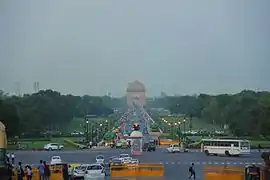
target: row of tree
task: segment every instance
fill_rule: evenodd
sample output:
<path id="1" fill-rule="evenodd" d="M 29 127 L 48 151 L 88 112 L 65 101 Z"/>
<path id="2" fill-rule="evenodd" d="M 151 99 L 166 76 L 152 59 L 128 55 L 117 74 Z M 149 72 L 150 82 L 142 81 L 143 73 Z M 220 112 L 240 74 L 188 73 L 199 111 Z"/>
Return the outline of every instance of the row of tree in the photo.
<path id="1" fill-rule="evenodd" d="M 219 125 L 222 127 L 228 127 L 235 135 L 242 136 L 259 136 L 261 135 L 266 136 L 270 135 L 270 92 L 263 92 L 245 91 L 239 92 L 241 93 L 231 95 L 227 94 L 216 95 L 216 96 L 204 94 L 197 95 L 191 96 L 167 96 L 162 98 L 158 98 L 151 102 L 150 106 L 158 108 L 164 108 L 169 109 L 172 113 L 179 114 L 183 114 L 192 117 L 197 117 L 204 121 Z"/>
<path id="2" fill-rule="evenodd" d="M 113 113 L 113 109 L 111 108 L 115 102 L 115 99 L 112 99 L 106 96 L 102 97 L 92 96 L 82 96 L 84 97 L 69 95 L 63 95 L 58 92 L 51 90 L 45 90 L 34 94 L 27 94 L 21 97 L 15 96 L 9 96 L 3 93 L 3 91 L 0 92 L 0 120 L 6 125 L 8 136 L 15 136 L 20 135 L 23 133 L 38 133 L 46 131 L 52 131 L 57 129 L 62 126 L 67 124 L 75 117 L 85 117 L 85 115 L 107 116 Z"/>

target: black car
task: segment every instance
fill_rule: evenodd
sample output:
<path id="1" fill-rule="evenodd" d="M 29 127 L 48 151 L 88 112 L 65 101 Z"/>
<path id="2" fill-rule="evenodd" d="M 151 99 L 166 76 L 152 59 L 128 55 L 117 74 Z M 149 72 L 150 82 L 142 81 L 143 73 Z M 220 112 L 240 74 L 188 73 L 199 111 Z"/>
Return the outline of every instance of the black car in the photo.
<path id="1" fill-rule="evenodd" d="M 144 143 L 143 147 L 143 151 L 155 151 L 156 149 L 156 145 L 155 140 L 149 140 L 148 142 Z"/>
<path id="2" fill-rule="evenodd" d="M 150 140 L 148 145 L 148 149 L 146 150 L 151 151 L 156 151 L 156 145 L 155 140 Z"/>

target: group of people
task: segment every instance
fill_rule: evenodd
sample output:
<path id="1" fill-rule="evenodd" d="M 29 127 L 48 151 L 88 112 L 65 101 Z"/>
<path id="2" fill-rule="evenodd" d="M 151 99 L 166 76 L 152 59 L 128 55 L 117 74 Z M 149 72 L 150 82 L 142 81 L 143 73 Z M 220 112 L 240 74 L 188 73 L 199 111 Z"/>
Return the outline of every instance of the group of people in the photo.
<path id="1" fill-rule="evenodd" d="M 24 178 L 26 175 L 27 180 L 31 180 L 32 179 L 32 175 L 33 175 L 32 169 L 30 165 L 26 165 L 24 169 L 22 166 L 22 162 L 18 162 L 17 173 L 17 179 L 19 180 L 23 180 L 23 176 Z"/>
<path id="2" fill-rule="evenodd" d="M 31 166 L 27 165 L 26 165 L 24 169 L 22 166 L 22 162 L 18 162 L 17 173 L 17 180 L 23 180 L 23 177 L 26 177 L 27 179 L 28 180 L 32 180 L 33 174 L 33 172 Z M 40 159 L 40 163 L 37 168 L 39 172 L 40 180 L 49 180 L 51 174 L 49 166 L 45 161 L 41 160 Z"/>
<path id="3" fill-rule="evenodd" d="M 15 154 L 13 153 L 9 154 L 11 153 L 7 153 L 6 156 L 7 156 L 6 159 L 7 157 L 7 162 L 13 164 L 14 166 L 15 162 Z M 11 159 L 11 163 L 10 161 Z"/>
<path id="4" fill-rule="evenodd" d="M 40 180 L 48 180 L 50 179 L 50 175 L 51 175 L 50 169 L 48 164 L 46 164 L 46 161 L 40 160 L 40 163 L 38 167 L 37 168 L 39 172 L 40 178 Z"/>

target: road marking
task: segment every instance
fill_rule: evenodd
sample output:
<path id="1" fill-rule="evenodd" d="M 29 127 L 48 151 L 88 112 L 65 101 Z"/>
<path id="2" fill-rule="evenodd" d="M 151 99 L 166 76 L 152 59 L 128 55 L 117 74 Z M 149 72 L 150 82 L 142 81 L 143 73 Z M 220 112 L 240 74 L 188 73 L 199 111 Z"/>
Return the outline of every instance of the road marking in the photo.
<path id="1" fill-rule="evenodd" d="M 234 161 L 236 162 L 215 161 L 211 161 L 207 162 L 203 161 L 190 161 L 182 162 L 184 161 L 174 162 L 161 162 L 163 161 L 159 162 L 159 164 L 168 165 L 191 165 L 193 163 L 196 165 L 243 165 L 241 166 L 246 165 L 262 165 L 265 164 L 261 161 L 247 162 Z M 25 163 L 25 165 L 30 165 L 32 167 L 36 167 L 39 165 L 37 164 L 31 164 Z M 80 163 L 69 163 L 72 164 L 82 164 Z"/>
<path id="2" fill-rule="evenodd" d="M 264 163 L 260 162 L 245 162 L 247 163 L 239 162 L 231 162 L 217 161 L 211 162 L 213 161 L 205 162 L 191 162 L 193 161 L 188 162 L 184 162 L 180 161 L 182 162 L 159 162 L 159 164 L 170 165 L 189 165 L 193 163 L 196 165 L 251 165 L 249 164 L 257 165 L 261 165 Z"/>
<path id="3" fill-rule="evenodd" d="M 250 152 L 253 153 L 257 153 L 262 152 L 260 153 L 265 152 L 269 152 L 270 150 L 268 149 L 263 149 L 259 151 L 258 149 L 251 149 Z M 205 153 L 200 151 L 202 150 L 197 149 L 190 149 L 189 152 L 198 153 Z M 161 152 L 168 152 L 167 149 L 167 148 L 162 147 L 158 148 L 161 149 Z"/>

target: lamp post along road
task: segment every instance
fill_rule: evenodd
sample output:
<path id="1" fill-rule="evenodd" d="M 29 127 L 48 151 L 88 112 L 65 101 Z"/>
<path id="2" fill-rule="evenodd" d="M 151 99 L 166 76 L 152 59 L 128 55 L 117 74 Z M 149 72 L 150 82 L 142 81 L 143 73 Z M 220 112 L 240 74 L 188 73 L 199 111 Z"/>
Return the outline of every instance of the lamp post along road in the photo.
<path id="1" fill-rule="evenodd" d="M 86 119 L 86 142 L 89 143 L 89 122 L 87 118 Z"/>
<path id="2" fill-rule="evenodd" d="M 186 124 L 186 120 L 184 118 L 183 122 L 184 124 L 184 130 L 183 134 L 184 138 L 184 142 L 186 139 L 186 126 L 185 128 Z"/>

